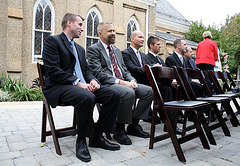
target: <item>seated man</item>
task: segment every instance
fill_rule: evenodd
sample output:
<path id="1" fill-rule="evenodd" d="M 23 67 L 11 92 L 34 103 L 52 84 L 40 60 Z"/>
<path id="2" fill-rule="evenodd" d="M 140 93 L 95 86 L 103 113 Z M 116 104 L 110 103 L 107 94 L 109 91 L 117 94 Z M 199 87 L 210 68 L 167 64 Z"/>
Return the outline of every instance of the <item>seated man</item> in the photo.
<path id="1" fill-rule="evenodd" d="M 185 53 L 184 52 L 184 56 L 187 60 L 189 68 L 194 69 L 194 70 L 198 68 L 197 67 L 194 60 L 192 58 L 193 53 L 191 47 L 187 47 L 187 49 Z"/>
<path id="2" fill-rule="evenodd" d="M 104 139 L 101 133 L 106 132 L 110 133 L 114 131 L 115 121 L 119 105 L 119 101 L 120 97 L 117 91 L 108 87 L 100 86 L 97 79 L 93 75 L 89 68 L 85 58 L 85 49 L 73 41 L 74 38 L 79 38 L 83 30 L 83 23 L 84 19 L 80 16 L 72 13 L 66 13 L 62 20 L 62 24 L 63 32 L 59 35 L 47 37 L 43 47 L 43 60 L 46 71 L 45 86 L 43 92 L 49 103 L 54 109 L 59 103 L 67 103 L 73 106 L 76 110 L 77 130 L 78 137 L 76 143 L 76 157 L 82 161 L 87 162 L 91 160 L 91 157 L 88 150 L 86 142 L 86 137 L 90 137 L 89 146 L 92 147 L 97 147 L 109 150 L 119 150 L 120 146 L 116 144 L 113 144 Z M 99 120 L 98 120 L 93 134 L 92 135 L 93 119 L 93 110 L 96 102 L 101 103 L 103 107 L 99 113 Z"/>
<path id="3" fill-rule="evenodd" d="M 120 93 L 120 108 L 118 112 L 116 126 L 113 138 L 121 144 L 129 145 L 132 144 L 130 138 L 126 135 L 125 130 L 125 124 L 130 124 L 127 128 L 127 134 L 141 137 L 145 138 L 149 138 L 149 133 L 145 132 L 139 124 L 139 119 L 147 119 L 150 108 L 153 98 L 153 92 L 151 87 L 137 83 L 135 79 L 131 75 L 125 66 L 121 52 L 118 48 L 113 45 L 115 42 L 115 30 L 112 23 L 108 22 L 101 22 L 98 26 L 98 32 L 100 39 L 96 44 L 90 46 L 87 51 L 89 66 L 95 75 L 103 85 L 106 85 L 116 90 Z M 137 106 L 134 112 L 132 108 L 137 97 L 139 100 Z"/>

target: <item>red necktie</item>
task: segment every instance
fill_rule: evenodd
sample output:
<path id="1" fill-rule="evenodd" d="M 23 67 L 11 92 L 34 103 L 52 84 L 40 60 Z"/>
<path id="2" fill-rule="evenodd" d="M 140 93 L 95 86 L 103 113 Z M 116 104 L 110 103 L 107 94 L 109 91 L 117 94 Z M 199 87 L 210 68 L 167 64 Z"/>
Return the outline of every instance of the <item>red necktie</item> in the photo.
<path id="1" fill-rule="evenodd" d="M 110 46 L 106 47 L 109 49 L 109 55 L 111 59 L 111 61 L 115 75 L 117 78 L 122 80 L 123 79 L 118 67 L 116 63 L 116 60 L 113 53 L 112 48 L 111 50 Z"/>

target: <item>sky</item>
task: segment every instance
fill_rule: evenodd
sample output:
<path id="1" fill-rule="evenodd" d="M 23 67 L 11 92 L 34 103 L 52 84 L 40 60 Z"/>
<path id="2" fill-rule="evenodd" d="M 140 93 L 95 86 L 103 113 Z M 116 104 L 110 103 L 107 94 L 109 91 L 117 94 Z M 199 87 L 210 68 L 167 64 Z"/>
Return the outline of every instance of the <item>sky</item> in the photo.
<path id="1" fill-rule="evenodd" d="M 218 28 L 219 27 L 226 22 L 225 21 L 228 15 L 231 17 L 237 13 L 240 13 L 240 0 L 190 0 L 167 0 L 170 4 L 182 14 L 187 20 L 192 21 L 198 21 L 202 20 L 202 23 L 206 26 L 211 25 L 211 26 L 215 24 Z"/>

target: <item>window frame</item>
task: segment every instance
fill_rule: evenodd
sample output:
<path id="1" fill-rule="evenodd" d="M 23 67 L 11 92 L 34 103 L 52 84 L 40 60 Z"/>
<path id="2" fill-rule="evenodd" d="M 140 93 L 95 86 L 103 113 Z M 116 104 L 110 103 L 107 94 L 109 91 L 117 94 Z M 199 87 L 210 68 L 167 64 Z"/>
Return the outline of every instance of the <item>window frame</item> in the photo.
<path id="1" fill-rule="evenodd" d="M 99 23 L 102 22 L 102 17 L 99 11 L 96 7 L 91 8 L 88 12 L 87 15 L 85 22 L 86 20 L 85 34 L 86 38 L 85 36 L 85 47 L 87 50 L 87 39 L 91 38 L 89 39 L 95 39 L 99 40 L 101 38 L 93 36 L 88 36 L 87 31 L 88 31 L 87 28 L 89 26 L 87 20 L 89 16 L 89 15 L 93 15 L 90 13 L 95 12 L 96 14 L 97 17 L 98 15 Z M 92 35 L 94 31 L 94 20 L 93 18 L 92 31 Z"/>
<path id="2" fill-rule="evenodd" d="M 126 41 L 127 49 L 129 44 L 130 46 L 131 42 L 132 41 L 128 41 L 128 26 L 131 22 L 132 20 L 133 24 L 131 25 L 131 31 L 130 35 L 133 31 L 132 30 L 132 26 L 134 23 L 136 26 L 136 30 L 139 30 L 139 25 L 137 20 L 135 16 L 133 16 L 128 20 L 126 28 Z"/>
<path id="3" fill-rule="evenodd" d="M 38 58 L 42 58 L 43 44 L 43 39 L 44 33 L 50 33 L 50 35 L 53 35 L 54 33 L 55 19 L 55 15 L 54 8 L 52 4 L 49 0 L 39 0 L 35 3 L 33 10 L 33 18 L 32 35 L 32 63 L 35 63 L 43 61 L 38 59 Z M 47 6 L 49 6 L 51 13 L 51 30 L 44 30 L 44 28 L 42 29 L 36 29 L 35 26 L 36 20 L 36 16 L 38 5 L 42 5 L 41 6 L 43 10 L 43 14 L 42 27 L 44 27 L 44 17 L 45 11 Z M 35 32 L 40 32 L 42 36 L 41 45 L 41 55 L 35 55 Z M 43 1 L 46 3 L 45 8 L 43 8 Z"/>

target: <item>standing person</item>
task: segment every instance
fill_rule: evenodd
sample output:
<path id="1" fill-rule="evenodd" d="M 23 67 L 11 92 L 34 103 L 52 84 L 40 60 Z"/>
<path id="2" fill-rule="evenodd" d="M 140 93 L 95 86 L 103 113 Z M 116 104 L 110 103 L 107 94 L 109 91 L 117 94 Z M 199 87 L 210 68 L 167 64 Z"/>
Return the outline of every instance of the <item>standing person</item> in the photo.
<path id="1" fill-rule="evenodd" d="M 118 113 L 115 131 L 113 137 L 115 140 L 121 144 L 129 145 L 132 144 L 130 138 L 126 135 L 125 128 L 125 124 L 129 124 L 127 128 L 127 134 L 145 138 L 149 138 L 149 133 L 145 132 L 139 124 L 139 119 L 147 119 L 150 108 L 153 98 L 153 92 L 151 87 L 141 84 L 137 84 L 136 80 L 131 75 L 125 66 L 121 52 L 118 48 L 113 45 L 115 42 L 115 30 L 112 23 L 108 22 L 101 22 L 98 26 L 98 32 L 100 39 L 98 42 L 88 48 L 87 53 L 89 59 L 89 65 L 91 69 L 95 75 L 103 85 L 106 85 L 116 90 L 120 93 L 120 108 Z M 135 101 L 135 98 L 139 98 L 138 103 L 134 112 L 133 112 L 132 108 Z"/>
<path id="2" fill-rule="evenodd" d="M 218 60 L 218 50 L 216 42 L 211 40 L 212 36 L 210 31 L 205 31 L 203 34 L 203 36 L 204 40 L 198 44 L 198 46 L 196 52 L 196 64 L 199 69 L 204 70 L 214 70 L 215 62 L 216 61 Z"/>
<path id="3" fill-rule="evenodd" d="M 110 133 L 114 131 L 115 121 L 119 105 L 119 101 L 120 97 L 118 92 L 116 90 L 106 87 L 100 85 L 98 80 L 93 75 L 89 68 L 85 58 L 85 49 L 73 41 L 74 38 L 79 38 L 83 30 L 83 23 L 84 19 L 79 15 L 68 13 L 63 16 L 62 23 L 63 32 L 60 34 L 55 36 L 51 36 L 47 38 L 43 48 L 43 60 L 46 71 L 45 87 L 43 88 L 43 92 L 49 103 L 53 108 L 57 106 L 58 103 L 67 103 L 73 106 L 76 110 L 77 126 L 77 132 L 78 136 L 76 142 L 76 157 L 82 161 L 87 162 L 91 160 L 91 157 L 88 150 L 86 142 L 86 137 L 90 137 L 89 146 L 92 147 L 96 147 L 111 150 L 119 150 L 121 146 L 108 142 L 102 135 L 103 131 Z M 96 102 L 101 103 L 102 105 L 98 120 L 93 134 L 92 135 L 93 117 L 93 110 Z"/>
<path id="4" fill-rule="evenodd" d="M 192 47 L 187 47 L 187 49 L 185 53 L 184 52 L 184 57 L 187 59 L 189 68 L 194 69 L 194 70 L 198 68 L 197 67 L 194 60 L 192 58 L 193 52 L 191 48 Z"/>
<path id="5" fill-rule="evenodd" d="M 150 64 L 155 65 L 161 66 L 165 67 L 166 66 L 162 58 L 159 57 L 158 54 L 160 51 L 161 46 L 159 38 L 152 36 L 150 38 L 149 36 L 147 43 L 149 50 L 148 54 L 147 55 Z M 177 82 L 169 79 L 159 79 L 157 80 L 160 90 L 161 94 L 165 102 L 174 100 L 172 90 L 173 86 L 177 86 Z M 172 110 L 168 110 L 168 114 L 171 121 L 173 123 L 174 115 Z M 180 128 L 176 127 L 176 134 L 181 134 L 182 132 L 182 130 Z M 178 122 L 182 122 L 183 121 L 179 116 L 178 121 Z M 167 131 L 166 126 L 165 124 L 164 127 L 164 131 Z"/>

